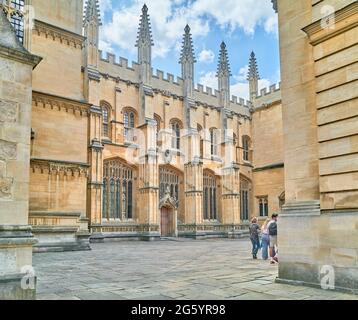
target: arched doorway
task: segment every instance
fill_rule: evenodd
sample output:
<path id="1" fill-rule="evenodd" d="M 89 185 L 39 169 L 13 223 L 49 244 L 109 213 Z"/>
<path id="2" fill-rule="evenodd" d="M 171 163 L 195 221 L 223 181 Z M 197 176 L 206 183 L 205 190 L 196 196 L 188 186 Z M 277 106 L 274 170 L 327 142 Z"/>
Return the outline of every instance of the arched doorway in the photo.
<path id="1" fill-rule="evenodd" d="M 160 215 L 161 223 L 160 221 L 161 233 L 161 237 L 178 237 L 177 224 L 177 213 L 178 207 L 177 202 L 172 196 L 171 198 L 170 188 L 167 188 L 165 195 L 160 202 Z"/>

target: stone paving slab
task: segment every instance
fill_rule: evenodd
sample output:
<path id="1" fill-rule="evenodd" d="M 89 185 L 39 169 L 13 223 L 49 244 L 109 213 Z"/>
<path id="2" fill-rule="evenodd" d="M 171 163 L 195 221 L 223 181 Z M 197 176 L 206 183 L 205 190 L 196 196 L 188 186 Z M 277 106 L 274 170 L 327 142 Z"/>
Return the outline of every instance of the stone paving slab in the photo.
<path id="1" fill-rule="evenodd" d="M 233 240 L 222 239 L 203 241 L 188 240 L 182 241 L 134 242 L 117 242 L 92 245 L 92 251 L 80 252 L 50 253 L 34 254 L 34 265 L 38 279 L 38 300 L 124 300 L 128 299 L 159 300 L 181 299 L 186 300 L 220 300 L 224 299 L 247 300 L 281 300 L 326 299 L 358 300 L 358 296 L 316 289 L 279 284 L 274 282 L 278 272 L 277 265 L 271 266 L 268 261 L 252 260 L 250 256 L 250 243 L 246 240 Z"/>

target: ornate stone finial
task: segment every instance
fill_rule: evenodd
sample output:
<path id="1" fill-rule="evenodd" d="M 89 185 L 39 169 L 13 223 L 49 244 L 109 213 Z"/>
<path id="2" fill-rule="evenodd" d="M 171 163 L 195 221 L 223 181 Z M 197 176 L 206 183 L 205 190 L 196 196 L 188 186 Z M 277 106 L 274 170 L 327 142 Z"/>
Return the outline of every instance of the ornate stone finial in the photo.
<path id="1" fill-rule="evenodd" d="M 278 12 L 277 0 L 271 0 L 273 6 L 273 10 L 274 9 L 277 14 Z"/>
<path id="2" fill-rule="evenodd" d="M 102 25 L 99 5 L 98 0 L 87 0 L 85 7 L 84 24 L 84 26 L 92 22 L 96 22 L 100 27 Z"/>
<path id="3" fill-rule="evenodd" d="M 248 75 L 247 80 L 250 81 L 255 79 L 260 80 L 260 79 L 257 62 L 256 57 L 254 52 L 252 51 L 250 56 L 249 67 Z"/>
<path id="4" fill-rule="evenodd" d="M 258 92 L 258 80 L 260 80 L 256 57 L 255 58 L 255 54 L 252 50 L 250 57 L 249 64 L 249 69 L 247 79 L 249 82 L 250 97 L 250 101 L 253 102 L 257 96 Z"/>
<path id="5" fill-rule="evenodd" d="M 229 62 L 228 54 L 225 42 L 222 42 L 221 44 L 221 48 L 219 56 L 218 70 L 217 75 L 219 77 L 230 77 L 231 75 L 230 63 Z"/>
<path id="6" fill-rule="evenodd" d="M 148 12 L 148 8 L 146 4 L 145 3 L 142 9 L 142 14 L 140 20 L 139 29 L 137 38 L 136 47 L 149 46 L 151 46 L 150 47 L 154 45 L 152 36 L 150 18 Z"/>
<path id="7" fill-rule="evenodd" d="M 196 61 L 194 51 L 194 47 L 191 33 L 190 32 L 191 30 L 188 24 L 185 28 L 185 33 L 183 39 L 180 63 L 183 64 L 186 62 L 195 63 Z"/>

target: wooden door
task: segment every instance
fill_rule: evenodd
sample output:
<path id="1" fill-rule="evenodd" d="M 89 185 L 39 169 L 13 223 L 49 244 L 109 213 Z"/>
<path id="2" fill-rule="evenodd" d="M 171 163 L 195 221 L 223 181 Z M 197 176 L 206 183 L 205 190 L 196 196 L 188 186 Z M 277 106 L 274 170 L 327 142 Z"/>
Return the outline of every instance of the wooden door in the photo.
<path id="1" fill-rule="evenodd" d="M 164 237 L 170 237 L 174 236 L 175 232 L 174 227 L 174 219 L 172 210 L 166 207 L 163 207 L 161 210 L 161 236 Z"/>

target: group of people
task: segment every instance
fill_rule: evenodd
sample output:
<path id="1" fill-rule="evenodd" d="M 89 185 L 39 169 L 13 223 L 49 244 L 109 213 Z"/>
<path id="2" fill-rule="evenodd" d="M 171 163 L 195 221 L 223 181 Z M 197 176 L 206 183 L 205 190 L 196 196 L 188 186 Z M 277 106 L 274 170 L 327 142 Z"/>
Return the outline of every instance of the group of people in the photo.
<path id="1" fill-rule="evenodd" d="M 262 249 L 262 260 L 268 260 L 270 256 L 270 263 L 273 264 L 278 263 L 278 255 L 277 230 L 277 226 L 278 214 L 274 213 L 271 219 L 269 217 L 264 223 L 261 228 L 258 223 L 258 220 L 255 216 L 252 220 L 249 229 L 250 233 L 250 237 L 252 244 L 252 253 L 253 259 L 257 259 L 258 250 Z"/>

